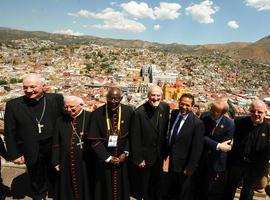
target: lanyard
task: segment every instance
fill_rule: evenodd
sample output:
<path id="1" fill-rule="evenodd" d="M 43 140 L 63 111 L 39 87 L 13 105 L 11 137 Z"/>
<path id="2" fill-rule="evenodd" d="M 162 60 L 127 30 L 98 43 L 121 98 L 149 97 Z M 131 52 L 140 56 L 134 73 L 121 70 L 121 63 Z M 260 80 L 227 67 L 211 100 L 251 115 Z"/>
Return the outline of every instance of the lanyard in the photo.
<path id="1" fill-rule="evenodd" d="M 111 129 L 111 123 L 108 113 L 108 107 L 106 103 L 106 118 L 107 128 L 109 132 Z M 120 129 L 121 121 L 121 106 L 119 106 L 118 114 L 118 118 L 117 131 L 121 130 Z"/>

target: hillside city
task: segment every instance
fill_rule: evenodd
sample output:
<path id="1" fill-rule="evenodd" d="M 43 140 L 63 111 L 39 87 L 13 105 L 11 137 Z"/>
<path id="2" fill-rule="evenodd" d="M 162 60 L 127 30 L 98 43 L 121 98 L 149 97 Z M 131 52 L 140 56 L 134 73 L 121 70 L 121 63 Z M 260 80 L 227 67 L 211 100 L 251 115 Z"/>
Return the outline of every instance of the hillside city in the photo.
<path id="1" fill-rule="evenodd" d="M 47 91 L 61 93 L 65 95 L 71 94 L 77 95 L 83 98 L 86 104 L 86 108 L 91 111 L 105 103 L 107 88 L 113 86 L 119 86 L 125 94 L 122 103 L 130 105 L 135 108 L 145 102 L 147 96 L 148 86 L 155 83 L 163 87 L 164 95 L 164 100 L 169 103 L 171 109 L 177 108 L 177 100 L 182 93 L 189 92 L 195 95 L 196 99 L 196 107 L 202 112 L 208 109 L 209 104 L 214 98 L 219 97 L 227 99 L 234 114 L 239 115 L 245 114 L 252 99 L 261 98 L 270 106 L 270 67 L 253 61 L 248 59 L 235 59 L 225 55 L 218 51 L 214 51 L 212 55 L 184 55 L 160 51 L 153 51 L 143 48 L 118 48 L 111 46 L 103 46 L 94 44 L 76 45 L 60 45 L 49 40 L 42 40 L 35 38 L 13 40 L 7 43 L 0 43 L 0 110 L 4 111 L 6 102 L 11 99 L 15 98 L 22 95 L 22 80 L 27 73 L 38 73 L 43 75 L 48 82 Z"/>

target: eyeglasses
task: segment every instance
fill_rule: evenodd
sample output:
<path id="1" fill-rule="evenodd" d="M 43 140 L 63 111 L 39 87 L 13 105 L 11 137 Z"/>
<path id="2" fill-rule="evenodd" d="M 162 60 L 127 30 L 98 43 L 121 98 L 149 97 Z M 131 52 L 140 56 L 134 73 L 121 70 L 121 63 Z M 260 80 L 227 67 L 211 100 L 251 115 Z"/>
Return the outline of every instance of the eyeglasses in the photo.
<path id="1" fill-rule="evenodd" d="M 64 110 L 70 110 L 68 109 L 73 110 L 74 110 L 80 105 L 69 106 L 71 105 L 66 105 L 62 108 L 64 108 Z"/>

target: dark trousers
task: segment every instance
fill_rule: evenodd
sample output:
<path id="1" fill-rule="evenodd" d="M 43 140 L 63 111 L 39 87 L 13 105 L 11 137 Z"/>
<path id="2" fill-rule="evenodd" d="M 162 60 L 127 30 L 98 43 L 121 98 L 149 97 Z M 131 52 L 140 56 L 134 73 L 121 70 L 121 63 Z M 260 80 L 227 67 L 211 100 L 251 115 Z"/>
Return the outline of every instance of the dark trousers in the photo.
<path id="1" fill-rule="evenodd" d="M 267 168 L 267 164 L 263 164 L 257 163 L 253 164 L 251 163 L 241 163 L 237 165 L 232 165 L 228 171 L 228 178 L 225 190 L 224 196 L 224 200 L 233 200 L 235 195 L 236 190 L 242 179 L 243 180 L 242 191 L 241 189 L 240 199 L 238 200 L 252 200 L 254 192 L 255 187 L 258 182 L 264 175 Z"/>
<path id="2" fill-rule="evenodd" d="M 40 145 L 39 154 L 36 163 L 26 164 L 28 173 L 30 178 L 30 182 L 33 194 L 33 199 L 36 200 L 44 198 L 47 196 L 48 190 L 52 191 L 53 195 L 54 194 L 55 184 L 55 180 L 56 174 L 54 169 L 51 163 L 51 144 L 42 144 Z"/>
<path id="3" fill-rule="evenodd" d="M 158 160 L 153 166 L 149 167 L 145 166 L 147 167 L 140 169 L 141 168 L 137 168 L 137 175 L 138 173 L 137 181 L 134 181 L 138 184 L 138 188 L 137 193 L 135 196 L 139 199 L 150 200 L 156 200 L 161 199 L 161 196 L 159 194 L 159 187 L 161 179 L 162 171 L 163 160 Z"/>
<path id="4" fill-rule="evenodd" d="M 193 200 L 194 198 L 195 191 L 194 190 L 194 176 L 187 176 L 182 172 L 177 172 L 169 171 L 169 189 L 168 200 Z"/>

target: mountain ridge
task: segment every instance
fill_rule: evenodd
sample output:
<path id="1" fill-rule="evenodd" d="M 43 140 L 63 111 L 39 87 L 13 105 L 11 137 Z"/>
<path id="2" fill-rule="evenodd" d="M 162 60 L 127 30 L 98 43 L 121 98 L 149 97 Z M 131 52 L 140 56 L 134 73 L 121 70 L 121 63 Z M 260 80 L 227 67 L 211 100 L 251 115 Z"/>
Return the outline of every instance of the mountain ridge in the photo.
<path id="1" fill-rule="evenodd" d="M 103 38 L 89 35 L 79 36 L 68 35 L 56 33 L 50 33 L 43 31 L 29 31 L 14 29 L 10 28 L 0 27 L 0 43 L 5 43 L 16 39 L 37 38 L 43 40 L 49 40 L 53 42 L 57 43 L 61 45 L 82 44 L 94 44 L 101 45 L 118 47 L 123 48 L 144 48 L 149 49 L 155 51 L 162 51 L 186 55 L 200 55 L 213 54 L 213 52 L 218 52 L 231 57 L 238 59 L 251 59 L 257 62 L 268 64 L 270 64 L 270 35 L 264 37 L 253 43 L 249 42 L 234 42 L 218 44 L 190 45 L 180 44 L 174 43 L 168 44 L 164 44 L 155 42 L 151 42 L 140 40 L 131 40 L 119 39 Z"/>

